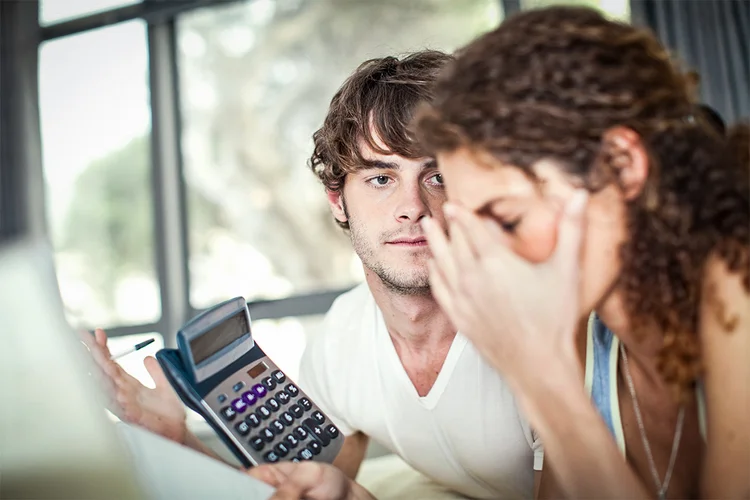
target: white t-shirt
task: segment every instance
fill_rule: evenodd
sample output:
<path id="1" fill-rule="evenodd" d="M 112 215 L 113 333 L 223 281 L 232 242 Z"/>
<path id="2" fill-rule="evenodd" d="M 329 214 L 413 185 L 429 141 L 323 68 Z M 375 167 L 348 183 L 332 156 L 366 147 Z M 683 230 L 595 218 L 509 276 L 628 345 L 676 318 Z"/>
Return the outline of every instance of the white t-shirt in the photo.
<path id="1" fill-rule="evenodd" d="M 347 436 L 359 430 L 400 456 L 413 467 L 438 482 L 468 496 L 476 498 L 530 498 L 533 494 L 533 469 L 541 469 L 543 453 L 541 445 L 520 413 L 510 390 L 494 369 L 490 367 L 462 334 L 457 334 L 434 385 L 425 397 L 419 396 L 402 365 L 386 328 L 382 315 L 367 285 L 363 284 L 338 298 L 327 315 L 321 332 L 309 340 L 301 363 L 299 384 Z"/>

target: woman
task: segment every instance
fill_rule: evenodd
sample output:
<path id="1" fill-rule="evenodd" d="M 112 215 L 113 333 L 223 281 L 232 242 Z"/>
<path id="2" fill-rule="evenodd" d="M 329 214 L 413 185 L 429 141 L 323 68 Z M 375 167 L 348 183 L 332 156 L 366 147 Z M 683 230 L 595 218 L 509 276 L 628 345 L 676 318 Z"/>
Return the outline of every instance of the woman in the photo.
<path id="1" fill-rule="evenodd" d="M 431 273 L 433 291 L 458 328 L 474 342 L 508 380 L 546 446 L 541 495 L 646 497 L 748 497 L 750 493 L 750 312 L 748 160 L 748 130 L 741 127 L 724 139 L 695 110 L 686 80 L 653 36 L 627 25 L 611 22 L 592 10 L 560 7 L 522 13 L 466 47 L 438 85 L 436 104 L 418 120 L 419 139 L 437 156 L 449 196 L 450 243 L 434 224 L 425 225 L 434 258 Z"/>
<path id="2" fill-rule="evenodd" d="M 436 103 L 417 120 L 418 137 L 437 156 L 451 203 L 447 208 L 450 242 L 437 226 L 424 222 L 434 258 L 431 270 L 433 292 L 458 328 L 475 343 L 509 382 L 546 447 L 541 495 L 580 497 L 748 497 L 750 493 L 750 320 L 748 129 L 739 128 L 722 137 L 695 112 L 686 77 L 673 66 L 665 50 L 651 35 L 627 25 L 611 22 L 589 9 L 557 7 L 521 13 L 464 48 L 438 85 Z M 305 471 L 292 465 L 276 469 L 260 468 L 254 474 L 300 497 L 317 487 L 311 498 L 360 498 L 367 495 L 324 466 L 304 465 Z M 323 483 L 336 495 L 319 493 Z"/>

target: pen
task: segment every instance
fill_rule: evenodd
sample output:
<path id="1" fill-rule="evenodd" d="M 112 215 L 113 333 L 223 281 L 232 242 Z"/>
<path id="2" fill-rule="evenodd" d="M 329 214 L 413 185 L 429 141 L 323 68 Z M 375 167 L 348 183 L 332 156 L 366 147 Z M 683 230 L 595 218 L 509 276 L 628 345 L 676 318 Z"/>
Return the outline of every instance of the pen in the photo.
<path id="1" fill-rule="evenodd" d="M 155 341 L 155 339 L 151 338 L 125 350 L 116 354 L 112 355 L 110 358 L 111 360 L 115 360 L 120 358 L 131 353 L 139 350 L 149 345 Z"/>

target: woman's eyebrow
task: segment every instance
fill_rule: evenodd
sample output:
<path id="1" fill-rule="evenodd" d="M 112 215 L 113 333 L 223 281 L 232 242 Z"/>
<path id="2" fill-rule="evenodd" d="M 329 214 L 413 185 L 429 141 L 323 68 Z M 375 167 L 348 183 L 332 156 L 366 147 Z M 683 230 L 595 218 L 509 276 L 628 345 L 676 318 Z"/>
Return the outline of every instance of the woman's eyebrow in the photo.
<path id="1" fill-rule="evenodd" d="M 491 210 L 494 205 L 503 201 L 507 198 L 503 196 L 499 196 L 491 199 L 473 211 L 477 214 L 484 216 L 488 216 L 492 215 L 492 210 Z"/>

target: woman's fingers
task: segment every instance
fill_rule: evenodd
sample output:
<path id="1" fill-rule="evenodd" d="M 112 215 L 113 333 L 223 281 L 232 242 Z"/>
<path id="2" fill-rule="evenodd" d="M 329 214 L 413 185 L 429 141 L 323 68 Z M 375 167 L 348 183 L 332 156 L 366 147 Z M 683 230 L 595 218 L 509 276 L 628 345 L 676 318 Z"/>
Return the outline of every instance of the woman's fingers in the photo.
<path id="1" fill-rule="evenodd" d="M 443 229 L 432 218 L 424 218 L 422 221 L 422 226 L 432 254 L 433 260 L 439 268 L 447 284 L 452 286 L 456 281 L 458 273 L 450 245 Z"/>

